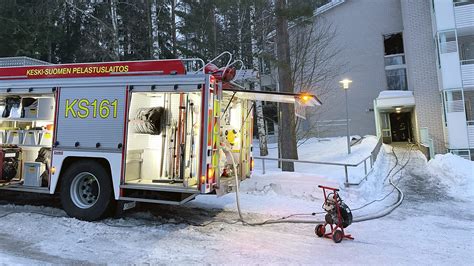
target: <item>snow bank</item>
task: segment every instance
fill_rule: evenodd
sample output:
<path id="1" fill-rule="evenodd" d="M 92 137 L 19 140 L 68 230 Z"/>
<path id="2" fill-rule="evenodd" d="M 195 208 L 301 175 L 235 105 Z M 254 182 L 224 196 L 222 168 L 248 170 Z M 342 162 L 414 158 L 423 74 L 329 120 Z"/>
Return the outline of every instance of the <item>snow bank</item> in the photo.
<path id="1" fill-rule="evenodd" d="M 462 158 L 449 152 L 448 154 L 437 154 L 434 159 L 430 160 L 427 164 L 426 169 L 431 176 L 437 179 L 448 188 L 451 193 L 455 193 L 459 192 L 464 193 L 468 193 L 474 196 L 474 162 Z"/>
<path id="2" fill-rule="evenodd" d="M 390 146 L 384 144 L 381 149 L 375 162 L 373 171 L 369 175 L 366 180 L 362 182 L 359 186 L 351 186 L 348 188 L 343 188 L 343 196 L 345 196 L 346 201 L 351 203 L 353 208 L 364 203 L 372 201 L 378 198 L 385 193 L 387 188 L 385 180 L 390 170 L 394 165 L 393 158 L 390 157 Z M 365 210 L 371 211 L 370 207 Z"/>
<path id="3" fill-rule="evenodd" d="M 281 216 L 296 213 L 310 213 L 321 210 L 320 207 L 323 201 L 323 192 L 317 185 L 322 185 L 340 188 L 344 199 L 347 195 L 349 203 L 358 206 L 370 199 L 379 195 L 383 189 L 383 181 L 375 177 L 365 182 L 362 192 L 355 189 L 348 190 L 344 185 L 345 179 L 343 166 L 335 166 L 295 163 L 296 172 L 282 172 L 275 161 L 265 161 L 265 174 L 262 173 L 262 160 L 256 159 L 255 168 L 252 178 L 243 181 L 240 188 L 241 192 L 240 198 L 243 211 L 253 213 L 275 216 Z M 369 155 L 377 144 L 377 138 L 373 136 L 366 136 L 357 144 L 352 146 L 352 154 L 347 154 L 346 137 L 338 137 L 321 139 L 313 138 L 307 140 L 298 147 L 299 158 L 307 161 L 358 163 Z M 204 208 L 214 208 L 235 211 L 236 205 L 234 192 L 218 198 L 214 196 L 200 195 L 192 202 L 188 206 Z M 356 168 L 350 167 L 349 171 L 350 177 L 350 182 L 357 182 L 364 177 L 364 164 Z M 277 158 L 278 153 L 276 144 L 269 144 L 269 158 Z M 389 159 L 381 152 L 380 160 L 377 160 L 376 165 L 385 165 Z M 255 143 L 254 155 L 259 156 L 258 143 Z M 378 172 L 389 171 L 385 168 L 379 167 Z M 359 193 L 370 195 L 367 198 Z"/>
<path id="4" fill-rule="evenodd" d="M 338 187 L 338 183 L 314 174 L 280 172 L 276 170 L 268 172 L 264 175 L 260 174 L 255 174 L 249 179 L 243 181 L 240 186 L 240 199 L 242 208 L 244 212 L 256 213 L 273 216 L 282 216 L 297 212 L 307 213 L 311 213 L 319 209 L 322 202 L 322 195 L 321 191 L 317 186 L 320 184 Z M 230 193 L 218 198 L 213 195 L 201 195 L 187 205 L 202 208 L 214 208 L 232 211 L 236 211 L 235 193 Z"/>
<path id="5" fill-rule="evenodd" d="M 465 199 L 470 195 L 458 194 L 455 202 L 446 199 L 427 201 L 426 192 L 414 201 L 406 200 L 403 205 L 387 218 L 351 225 L 348 231 L 356 236 L 356 240 L 335 244 L 330 240 L 316 238 L 313 232 L 314 225 L 296 224 L 283 224 L 259 227 L 224 223 L 237 220 L 235 194 L 231 193 L 219 198 L 214 195 L 200 195 L 192 202 L 182 207 L 157 207 L 145 212 L 132 212 L 122 219 L 116 219 L 93 223 L 67 218 L 62 210 L 48 207 L 5 205 L 0 205 L 0 216 L 11 212 L 15 212 L 1 219 L 0 238 L 0 264 L 103 264 L 239 264 L 315 264 L 315 260 L 321 264 L 400 264 L 404 265 L 423 264 L 464 264 L 473 260 L 472 249 L 473 215 L 465 211 L 473 205 Z M 354 210 L 370 201 L 383 197 L 393 190 L 385 180 L 395 162 L 391 147 L 384 145 L 379 154 L 372 172 L 360 186 L 343 187 L 344 176 L 341 167 L 318 166 L 298 164 L 296 173 L 281 172 L 275 165 L 267 162 L 265 175 L 261 173 L 261 160 L 256 161 L 257 170 L 252 177 L 241 184 L 241 203 L 245 219 L 256 222 L 293 214 L 295 219 L 322 219 L 324 215 L 300 215 L 321 211 L 323 196 L 318 184 L 340 187 L 343 198 L 354 211 L 354 218 L 378 212 L 397 200 L 397 194 L 358 210 Z M 414 188 L 426 188 L 424 184 L 446 182 L 446 186 L 460 188 L 474 183 L 474 163 L 450 154 L 437 156 L 428 163 L 421 152 L 399 147 L 396 151 L 401 163 L 411 158 L 409 166 L 395 177 L 409 194 L 409 184 L 418 182 L 422 185 Z M 351 161 L 369 155 L 376 143 L 376 137 L 367 137 L 359 144 L 354 146 L 351 156 L 346 155 L 345 138 L 333 138 L 322 141 L 313 138 L 299 148 L 301 158 L 312 160 L 326 160 Z M 206 226 L 189 226 L 185 222 L 196 223 L 216 221 Z M 363 173 L 363 169 L 351 169 L 353 173 Z M 276 149 L 272 149 L 271 156 L 276 156 Z M 201 210 L 185 209 L 199 206 Z M 39 215 L 35 212 L 45 213 L 49 216 Z M 455 223 L 455 227 L 445 227 Z"/>

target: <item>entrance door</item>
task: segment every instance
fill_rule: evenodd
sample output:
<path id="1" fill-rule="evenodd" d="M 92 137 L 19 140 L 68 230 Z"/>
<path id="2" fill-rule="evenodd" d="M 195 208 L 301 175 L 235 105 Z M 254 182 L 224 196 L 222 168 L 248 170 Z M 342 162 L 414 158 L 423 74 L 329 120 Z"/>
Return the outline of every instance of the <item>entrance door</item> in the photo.
<path id="1" fill-rule="evenodd" d="M 410 119 L 411 113 L 391 113 L 390 116 L 390 120 L 392 137 L 392 141 L 395 142 L 403 142 L 407 141 L 411 139 L 411 126 Z"/>
<path id="2" fill-rule="evenodd" d="M 390 118 L 389 113 L 382 113 L 380 114 L 381 120 L 381 124 L 382 130 L 381 128 L 382 133 L 382 137 L 383 143 L 390 144 L 392 141 L 390 123 Z"/>

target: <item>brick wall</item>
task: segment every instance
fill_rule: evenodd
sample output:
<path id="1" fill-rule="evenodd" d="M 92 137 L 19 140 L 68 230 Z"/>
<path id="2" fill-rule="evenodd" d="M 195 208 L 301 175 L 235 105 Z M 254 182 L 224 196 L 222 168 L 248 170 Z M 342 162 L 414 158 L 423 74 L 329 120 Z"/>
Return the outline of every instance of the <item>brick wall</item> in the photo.
<path id="1" fill-rule="evenodd" d="M 430 0 L 401 0 L 401 6 L 404 31 L 403 31 L 409 88 L 414 91 L 414 95 L 416 104 L 415 111 L 417 117 L 418 127 L 427 127 L 431 138 L 433 139 L 436 153 L 445 153 L 442 114 L 441 95 L 439 91 L 436 64 L 436 49 L 432 27 L 430 5 Z"/>

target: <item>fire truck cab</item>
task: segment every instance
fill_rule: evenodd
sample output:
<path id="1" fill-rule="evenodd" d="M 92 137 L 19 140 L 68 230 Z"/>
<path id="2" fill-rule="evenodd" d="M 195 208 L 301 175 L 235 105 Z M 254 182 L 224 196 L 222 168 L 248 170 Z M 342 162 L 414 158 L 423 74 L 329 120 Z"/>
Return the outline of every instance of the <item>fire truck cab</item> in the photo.
<path id="1" fill-rule="evenodd" d="M 187 67 L 189 60 L 168 60 L 0 67 L 0 190 L 54 194 L 59 192 L 62 205 L 68 215 L 85 220 L 97 220 L 111 214 L 117 202 L 144 202 L 179 205 L 194 199 L 197 195 L 213 193 L 220 195 L 230 192 L 236 185 L 236 175 L 240 181 L 250 177 L 253 167 L 252 151 L 253 123 L 253 108 L 255 100 L 273 101 L 306 105 L 317 105 L 321 102 L 312 94 L 297 94 L 271 93 L 245 90 L 236 83 L 230 65 L 219 69 L 203 63 L 200 71 L 190 71 Z"/>

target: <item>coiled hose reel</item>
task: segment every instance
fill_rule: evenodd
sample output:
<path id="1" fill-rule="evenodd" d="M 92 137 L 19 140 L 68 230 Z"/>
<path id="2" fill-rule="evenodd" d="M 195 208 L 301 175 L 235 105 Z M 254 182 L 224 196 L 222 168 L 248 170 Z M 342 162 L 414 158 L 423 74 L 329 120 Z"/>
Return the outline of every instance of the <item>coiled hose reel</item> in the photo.
<path id="1" fill-rule="evenodd" d="M 331 224 L 338 224 L 338 218 L 337 207 L 334 197 L 338 202 L 340 210 L 342 221 L 342 227 L 345 228 L 349 226 L 352 222 L 353 218 L 351 210 L 343 201 L 337 193 L 335 198 L 333 193 L 329 193 L 325 201 L 321 207 L 326 211 L 325 219 L 326 223 Z"/>
<path id="2" fill-rule="evenodd" d="M 318 224 L 315 228 L 315 234 L 319 237 L 331 238 L 334 242 L 338 243 L 344 239 L 355 239 L 349 234 L 345 234 L 344 229 L 351 224 L 353 219 L 351 210 L 342 200 L 338 193 L 339 189 L 325 186 L 317 186 L 323 190 L 324 198 L 324 202 L 322 208 L 326 211 L 325 220 L 325 224 Z M 326 232 L 326 227 L 329 226 L 330 230 L 327 234 Z"/>

